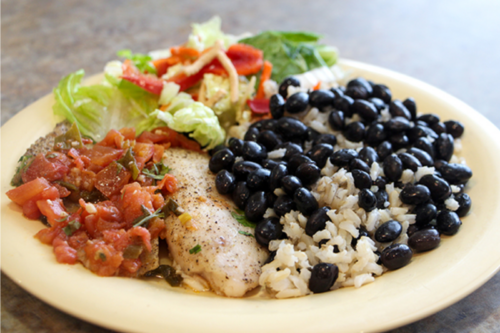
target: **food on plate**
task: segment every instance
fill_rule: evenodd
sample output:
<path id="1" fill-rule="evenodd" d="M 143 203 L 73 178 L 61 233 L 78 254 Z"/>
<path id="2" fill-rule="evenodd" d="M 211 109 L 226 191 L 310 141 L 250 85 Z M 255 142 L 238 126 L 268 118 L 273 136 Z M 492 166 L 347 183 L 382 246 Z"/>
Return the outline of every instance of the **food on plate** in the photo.
<path id="1" fill-rule="evenodd" d="M 64 77 L 54 90 L 54 114 L 62 120 L 48 136 L 39 139 L 21 158 L 8 197 L 22 207 L 25 217 L 42 220 L 49 225 L 35 236 L 53 247 L 57 261 L 70 264 L 80 263 L 100 276 L 163 277 L 172 286 L 185 285 L 197 291 L 210 290 L 223 296 L 240 297 L 259 286 L 274 298 L 298 297 L 348 286 L 362 286 L 387 270 L 398 269 L 410 263 L 414 252 L 425 252 L 439 247 L 442 235 L 456 235 L 472 203 L 464 190 L 473 173 L 460 155 L 463 124 L 452 120 L 444 122 L 434 113 L 418 114 L 416 102 L 411 98 L 401 101 L 393 97 L 389 87 L 360 78 L 350 78 L 336 65 L 337 49 L 319 44 L 320 36 L 312 33 L 268 31 L 252 36 L 233 36 L 222 33 L 219 18 L 194 26 L 186 44 L 141 55 L 124 49 L 117 54 L 125 60 L 108 62 L 101 84 L 82 86 L 83 69 Z M 167 243 L 169 260 L 159 255 L 163 240 Z"/>

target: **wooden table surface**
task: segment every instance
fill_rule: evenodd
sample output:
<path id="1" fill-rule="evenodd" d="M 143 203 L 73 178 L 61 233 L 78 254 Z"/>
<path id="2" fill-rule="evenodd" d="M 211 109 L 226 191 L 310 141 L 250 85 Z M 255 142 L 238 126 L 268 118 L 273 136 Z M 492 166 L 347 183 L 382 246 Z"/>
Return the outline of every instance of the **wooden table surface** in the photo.
<path id="1" fill-rule="evenodd" d="M 49 93 L 63 75 L 82 68 L 89 74 L 100 72 L 107 61 L 114 58 L 117 50 L 129 48 L 136 52 L 145 52 L 182 43 L 190 32 L 190 23 L 204 21 L 217 14 L 222 18 L 224 31 L 236 34 L 248 31 L 255 32 L 268 29 L 291 30 L 307 30 L 325 34 L 324 42 L 338 47 L 342 57 L 357 60 L 391 69 L 425 81 L 463 100 L 500 127 L 499 97 L 500 64 L 500 2 L 480 0 L 476 1 L 341 1 L 324 0 L 308 1 L 205 1 L 197 0 L 169 1 L 119 0 L 97 1 L 52 1 L 2 0 L 1 23 L 2 32 L 1 81 L 2 124 L 26 106 Z M 1 281 L 1 332 L 110 332 L 68 315 L 48 305 L 26 292 L 2 272 Z M 491 280 L 463 300 L 429 317 L 392 331 L 397 333 L 418 332 L 500 332 L 500 272 Z"/>

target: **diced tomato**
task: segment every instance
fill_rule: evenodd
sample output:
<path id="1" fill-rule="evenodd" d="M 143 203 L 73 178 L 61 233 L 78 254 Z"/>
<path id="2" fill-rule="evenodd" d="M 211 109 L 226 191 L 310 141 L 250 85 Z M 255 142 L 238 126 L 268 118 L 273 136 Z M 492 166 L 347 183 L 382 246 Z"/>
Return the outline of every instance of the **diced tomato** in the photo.
<path id="1" fill-rule="evenodd" d="M 170 143 L 172 147 L 181 147 L 190 150 L 201 152 L 201 148 L 199 144 L 195 141 L 189 139 L 183 135 L 178 133 L 171 129 L 167 127 L 160 127 L 150 132 L 144 132 L 137 138 L 137 142 L 158 143 Z"/>
<path id="2" fill-rule="evenodd" d="M 153 161 L 154 163 L 158 163 L 158 162 L 162 161 L 163 156 L 165 149 L 163 146 L 155 144 L 154 147 Z"/>
<path id="3" fill-rule="evenodd" d="M 55 183 L 53 187 L 57 189 L 60 198 L 64 198 L 70 195 L 71 193 L 67 188 L 56 183 Z"/>
<path id="4" fill-rule="evenodd" d="M 111 245 L 107 245 L 104 241 L 98 240 L 91 240 L 87 242 L 84 248 L 84 252 L 87 260 L 83 261 L 87 268 L 101 276 L 112 276 L 116 274 L 123 260 L 122 254 L 118 251 Z"/>
<path id="5" fill-rule="evenodd" d="M 148 230 L 145 228 L 138 226 L 139 227 L 134 227 L 128 230 L 127 233 L 132 240 L 139 238 L 141 243 L 145 246 L 149 253 L 150 251 L 151 253 L 152 247 L 150 241 L 151 240 L 151 236 Z"/>
<path id="6" fill-rule="evenodd" d="M 16 188 L 9 190 L 6 194 L 9 198 L 11 200 L 17 204 L 22 206 L 25 202 L 33 198 L 37 195 L 42 193 L 46 189 L 50 188 L 51 186 L 47 180 L 43 178 L 37 178 L 20 186 Z"/>
<path id="7" fill-rule="evenodd" d="M 118 165 L 118 163 L 111 163 L 104 169 L 99 172 L 96 176 L 96 180 L 95 187 L 108 198 L 114 194 L 119 193 L 122 188 L 127 184 L 132 174 L 126 169 Z"/>
<path id="8" fill-rule="evenodd" d="M 107 230 L 103 231 L 103 239 L 107 244 L 111 244 L 116 250 L 121 251 L 123 252 L 127 247 L 132 242 L 129 235 L 128 234 L 124 229 L 119 229 L 121 230 Z"/>
<path id="9" fill-rule="evenodd" d="M 148 228 L 147 228 L 151 236 L 151 239 L 154 239 L 159 236 L 159 235 L 164 228 L 165 230 L 165 222 L 164 220 L 160 218 L 156 218 L 149 222 Z"/>
<path id="10" fill-rule="evenodd" d="M 103 201 L 93 205 L 96 209 L 96 215 L 101 218 L 106 220 L 107 221 L 120 222 L 123 218 L 123 216 L 120 210 L 115 206 L 113 202 L 108 200 L 109 201 Z"/>
<path id="11" fill-rule="evenodd" d="M 136 182 L 129 184 L 125 185 L 123 189 L 123 197 L 114 204 L 123 212 L 124 219 L 129 227 L 131 227 L 134 220 L 138 217 L 144 215 L 141 206 L 145 207 L 152 213 L 154 212 L 151 195 L 145 190 Z"/>
<path id="12" fill-rule="evenodd" d="M 136 163 L 140 171 L 144 167 L 145 163 L 149 161 L 153 156 L 155 149 L 154 151 L 154 146 L 153 144 L 143 143 L 136 143 L 136 144 L 133 149 L 135 157 Z"/>
<path id="13" fill-rule="evenodd" d="M 126 140 L 135 140 L 136 135 L 136 131 L 135 128 L 131 127 L 132 128 L 123 128 L 118 131 L 123 135 Z"/>
<path id="14" fill-rule="evenodd" d="M 77 251 L 73 248 L 68 245 L 68 242 L 60 237 L 61 233 L 60 235 L 54 239 L 53 243 L 54 251 L 56 258 L 56 259 L 59 263 L 74 264 L 77 262 Z"/>
<path id="15" fill-rule="evenodd" d="M 174 194 L 177 190 L 177 180 L 174 176 L 170 174 L 166 174 L 162 180 L 158 183 L 158 187 L 161 189 L 165 189 L 169 194 Z"/>
<path id="16" fill-rule="evenodd" d="M 160 194 L 153 194 L 152 196 L 153 202 L 153 206 L 155 210 L 159 209 L 160 208 L 165 204 L 165 200 L 163 196 Z"/>
<path id="17" fill-rule="evenodd" d="M 83 229 L 85 228 L 81 226 L 81 229 L 74 232 L 72 236 L 69 237 L 67 241 L 68 241 L 69 246 L 77 250 L 82 249 L 85 245 L 88 240 L 89 240 L 89 236 L 87 234 Z"/>
<path id="18" fill-rule="evenodd" d="M 64 233 L 63 229 L 62 231 L 63 225 L 61 224 L 57 225 L 56 225 L 49 228 L 45 228 L 39 231 L 34 237 L 39 239 L 42 243 L 50 245 L 52 245 L 53 242 L 59 234 Z"/>
<path id="19" fill-rule="evenodd" d="M 28 168 L 22 175 L 22 179 L 24 183 L 30 182 L 36 178 L 41 177 L 51 181 L 62 179 L 69 169 L 64 163 L 60 162 L 56 162 L 57 160 L 53 163 L 48 160 L 44 155 L 40 153 L 35 158 Z"/>
<path id="20" fill-rule="evenodd" d="M 142 263 L 140 259 L 124 259 L 120 267 L 120 275 L 123 276 L 135 276 L 137 272 L 140 268 L 142 265 Z"/>
<path id="21" fill-rule="evenodd" d="M 116 230 L 120 229 L 128 227 L 127 226 L 127 225 L 124 221 L 120 222 L 118 222 L 108 221 L 101 218 L 97 219 L 96 228 L 99 232 L 102 232 L 106 230 Z"/>
<path id="22" fill-rule="evenodd" d="M 130 60 L 125 60 L 122 66 L 123 72 L 122 79 L 123 79 L 132 83 L 155 95 L 160 95 L 163 88 L 163 80 L 153 75 L 149 74 L 144 74 L 139 71 L 133 64 Z"/>
<path id="23" fill-rule="evenodd" d="M 122 148 L 122 144 L 125 138 L 124 137 L 120 132 L 114 129 L 113 129 L 109 131 L 104 139 L 98 143 L 97 144 L 97 145 L 120 149 Z"/>
<path id="24" fill-rule="evenodd" d="M 68 214 L 65 208 L 61 199 L 51 200 L 47 199 L 45 200 L 38 200 L 36 203 L 41 213 L 47 217 L 47 220 L 51 226 L 53 226 L 59 223 L 65 222 L 68 218 Z"/>
<path id="25" fill-rule="evenodd" d="M 24 203 L 22 207 L 23 211 L 23 213 L 27 218 L 32 219 L 38 219 L 41 215 L 41 213 L 36 203 L 36 200 L 28 200 L 28 201 Z"/>
<path id="26" fill-rule="evenodd" d="M 120 149 L 116 149 L 100 145 L 96 145 L 91 149 L 84 148 L 80 149 L 80 154 L 89 157 L 91 161 L 91 163 L 95 164 L 99 166 L 105 167 L 122 156 L 125 150 Z"/>
<path id="27" fill-rule="evenodd" d="M 247 100 L 247 104 L 250 108 L 252 112 L 259 114 L 265 114 L 270 112 L 269 103 L 269 99 L 255 99 L 251 100 Z"/>
<path id="28" fill-rule="evenodd" d="M 83 160 L 81 159 L 80 155 L 76 149 L 72 148 L 68 151 L 68 156 L 70 156 L 72 157 L 75 164 L 78 169 L 83 170 L 85 166 L 85 164 Z"/>

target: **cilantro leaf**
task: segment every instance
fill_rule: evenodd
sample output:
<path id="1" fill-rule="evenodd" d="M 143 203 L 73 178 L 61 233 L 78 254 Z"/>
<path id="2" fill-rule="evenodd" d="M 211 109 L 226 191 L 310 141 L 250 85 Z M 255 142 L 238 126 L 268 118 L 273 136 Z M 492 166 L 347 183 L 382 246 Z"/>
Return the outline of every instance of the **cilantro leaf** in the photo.
<path id="1" fill-rule="evenodd" d="M 148 177 L 149 177 L 156 180 L 162 180 L 166 174 L 170 172 L 171 168 L 165 165 L 161 162 L 159 162 L 155 164 L 149 169 L 143 168 L 142 173 Z"/>
<path id="2" fill-rule="evenodd" d="M 256 223 L 248 221 L 245 216 L 244 213 L 244 211 L 237 209 L 236 208 L 236 212 L 231 212 L 231 215 L 242 225 L 246 227 L 256 228 Z"/>
<path id="3" fill-rule="evenodd" d="M 162 218 L 165 216 L 163 212 L 161 212 L 162 208 L 160 208 L 153 213 L 152 213 L 143 205 L 141 205 L 141 210 L 143 211 L 143 215 L 140 216 L 136 218 L 133 222 L 133 227 L 141 226 L 143 225 L 150 220 L 156 217 Z"/>
<path id="4" fill-rule="evenodd" d="M 76 231 L 79 229 L 80 229 L 81 225 L 78 221 L 74 220 L 72 221 L 70 221 L 67 226 L 63 228 L 64 233 L 69 237 Z M 67 217 L 66 218 L 67 220 Z"/>
<path id="5" fill-rule="evenodd" d="M 242 230 L 238 231 L 238 233 L 243 235 L 251 237 L 255 237 L 254 235 L 248 232 L 244 231 L 240 231 Z"/>

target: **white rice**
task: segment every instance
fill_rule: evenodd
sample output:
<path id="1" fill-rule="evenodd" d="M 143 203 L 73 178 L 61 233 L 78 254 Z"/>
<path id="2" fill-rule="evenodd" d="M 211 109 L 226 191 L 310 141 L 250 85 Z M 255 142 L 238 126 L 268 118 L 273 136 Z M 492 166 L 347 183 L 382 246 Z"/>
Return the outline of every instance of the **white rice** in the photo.
<path id="1" fill-rule="evenodd" d="M 408 239 L 407 232 L 409 226 L 415 222 L 415 215 L 409 213 L 413 207 L 402 203 L 399 197 L 401 189 L 395 188 L 394 183 L 387 184 L 385 189 L 389 198 L 384 209 L 377 209 L 367 212 L 358 205 L 358 190 L 355 186 L 352 174 L 345 169 L 336 167 L 328 160 L 321 172 L 321 177 L 313 187 L 311 192 L 317 199 L 320 206 L 331 207 L 327 214 L 332 221 L 326 223 L 325 229 L 319 231 L 311 237 L 305 233 L 307 218 L 297 211 L 291 211 L 280 218 L 280 222 L 283 226 L 283 231 L 288 235 L 288 239 L 270 241 L 269 251 L 277 251 L 273 261 L 263 266 L 259 283 L 278 298 L 287 298 L 307 295 L 311 293 L 308 287 L 312 267 L 320 262 L 336 264 L 340 275 L 331 289 L 352 286 L 358 288 L 373 281 L 387 269 L 377 263 L 379 257 L 375 252 L 380 251 L 394 243 L 407 244 Z M 314 107 L 301 117 L 305 124 L 322 133 L 331 133 L 336 135 L 338 141 L 334 151 L 345 148 L 362 149 L 363 143 L 349 142 L 340 132 L 332 131 L 327 123 L 328 113 L 321 113 Z M 364 236 L 357 240 L 356 249 L 351 244 L 352 240 L 359 236 L 359 228 L 363 227 L 372 237 L 377 228 L 383 223 L 390 220 L 396 220 L 402 225 L 402 234 L 392 243 L 378 243 Z M 399 180 L 404 183 L 416 183 L 425 175 L 434 173 L 435 167 L 419 167 L 416 172 L 405 170 Z M 384 175 L 382 166 L 376 162 L 371 165 L 370 174 L 372 181 Z M 446 207 L 453 211 L 459 208 L 458 202 L 452 197 L 445 201 Z M 268 158 L 280 158 L 285 154 L 278 150 L 269 153 Z M 391 117 L 387 109 L 381 112 L 381 121 L 387 121 Z M 458 138 L 455 142 L 455 154 L 462 150 L 462 145 Z M 466 163 L 463 158 L 453 155 L 451 161 Z M 289 95 L 301 89 L 290 86 L 287 91 Z M 285 195 L 283 189 L 277 189 L 273 192 L 278 196 Z M 275 216 L 273 209 L 268 209 L 265 216 Z M 452 186 L 453 193 L 458 193 L 461 189 L 457 186 Z M 375 192 L 381 189 L 374 185 L 371 190 Z M 326 239 L 326 244 L 320 247 L 318 243 Z M 340 252 L 334 253 L 334 245 Z"/>

